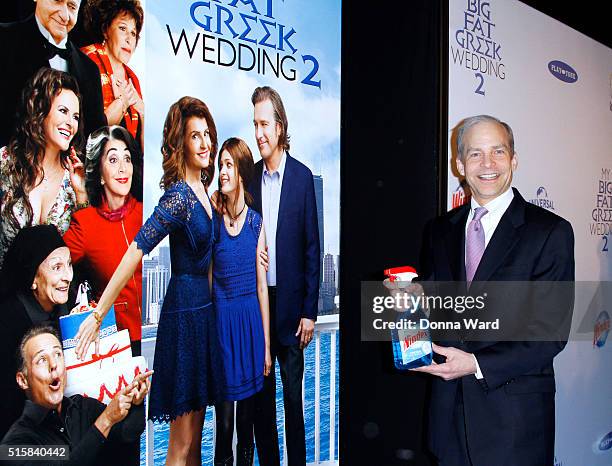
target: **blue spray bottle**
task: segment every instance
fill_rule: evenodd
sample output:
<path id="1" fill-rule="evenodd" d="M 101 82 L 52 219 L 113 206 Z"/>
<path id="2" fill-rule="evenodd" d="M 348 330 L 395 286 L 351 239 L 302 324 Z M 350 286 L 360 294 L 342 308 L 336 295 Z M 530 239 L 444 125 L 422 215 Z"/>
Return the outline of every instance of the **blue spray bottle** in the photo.
<path id="1" fill-rule="evenodd" d="M 432 364 L 433 356 L 430 331 L 427 322 L 427 317 L 421 305 L 419 300 L 410 299 L 411 306 L 397 312 L 395 329 L 391 330 L 394 364 L 398 370 L 406 370 Z M 384 272 L 388 279 L 387 287 L 396 290 L 401 294 L 408 288 L 414 278 L 418 277 L 415 268 L 408 266 L 386 269 Z"/>

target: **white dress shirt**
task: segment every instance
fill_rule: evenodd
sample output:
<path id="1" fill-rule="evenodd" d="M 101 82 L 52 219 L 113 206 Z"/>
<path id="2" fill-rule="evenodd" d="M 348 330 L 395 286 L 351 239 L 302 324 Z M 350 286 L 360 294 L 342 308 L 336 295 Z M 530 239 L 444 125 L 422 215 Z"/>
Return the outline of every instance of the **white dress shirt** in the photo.
<path id="1" fill-rule="evenodd" d="M 58 43 L 57 44 L 49 32 L 49 31 L 45 29 L 36 16 L 35 17 L 36 23 L 41 33 L 45 38 L 48 42 L 57 47 L 65 49 L 67 44 L 68 38 L 67 36 L 62 39 L 63 40 Z M 56 55 L 48 61 L 51 68 L 61 71 L 68 72 L 68 64 L 66 60 L 62 58 L 58 55 Z"/>
<path id="2" fill-rule="evenodd" d="M 267 274 L 267 282 L 268 286 L 276 286 L 277 279 L 276 274 L 276 234 L 282 185 L 286 161 L 286 153 L 283 151 L 278 169 L 272 173 L 267 169 L 264 161 L 261 184 L 263 219 L 266 236 L 267 248 L 269 263 Z"/>
<path id="3" fill-rule="evenodd" d="M 488 203 L 484 206 L 479 205 L 477 201 L 472 196 L 471 201 L 471 208 L 465 226 L 465 234 L 467 238 L 467 229 L 474 216 L 476 207 L 484 207 L 487 209 L 487 213 L 481 218 L 481 222 L 485 236 L 485 249 L 488 244 L 496 229 L 502 217 L 508 208 L 514 198 L 514 194 L 512 188 L 510 188 L 499 196 Z M 475 355 L 473 354 L 476 365 L 476 378 L 480 380 L 484 378 Z M 467 261 L 467 255 L 465 260 Z"/>

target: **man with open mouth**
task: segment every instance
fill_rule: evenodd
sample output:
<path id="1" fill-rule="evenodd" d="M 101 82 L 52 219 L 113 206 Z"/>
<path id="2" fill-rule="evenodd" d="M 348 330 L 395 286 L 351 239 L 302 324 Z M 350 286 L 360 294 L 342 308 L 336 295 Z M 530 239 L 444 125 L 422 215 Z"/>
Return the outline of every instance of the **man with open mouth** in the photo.
<path id="1" fill-rule="evenodd" d="M 55 459 L 62 455 L 66 462 L 56 462 L 60 464 L 80 465 L 125 464 L 119 456 L 113 454 L 116 444 L 137 441 L 145 426 L 143 401 L 149 389 L 151 371 L 137 375 L 132 382 L 121 389 L 107 406 L 96 400 L 78 395 L 63 397 L 66 380 L 66 372 L 61 344 L 55 329 L 48 326 L 33 327 L 24 337 L 19 348 L 19 368 L 16 375 L 16 381 L 28 398 L 21 416 L 12 426 L 2 441 L 3 445 L 32 446 L 31 452 L 44 452 Z M 30 464 L 34 457 L 26 455 L 21 457 L 13 464 Z M 40 448 L 53 445 L 52 449 Z"/>

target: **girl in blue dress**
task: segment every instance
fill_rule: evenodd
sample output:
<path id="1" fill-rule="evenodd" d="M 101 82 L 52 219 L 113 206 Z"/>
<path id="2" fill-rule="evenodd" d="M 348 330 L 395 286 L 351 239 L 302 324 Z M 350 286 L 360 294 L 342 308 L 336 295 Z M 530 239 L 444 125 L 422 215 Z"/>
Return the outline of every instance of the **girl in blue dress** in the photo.
<path id="1" fill-rule="evenodd" d="M 247 144 L 238 138 L 230 138 L 221 146 L 219 162 L 219 190 L 215 193 L 217 216 L 212 273 L 212 292 L 218 318 L 218 328 L 222 358 L 226 380 L 224 401 L 216 404 L 216 432 L 215 465 L 233 465 L 232 445 L 234 421 L 234 401 L 238 401 L 236 410 L 237 446 L 237 465 L 252 466 L 254 445 L 253 436 L 254 394 L 262 389 L 264 375 L 268 375 L 271 369 L 271 361 L 269 341 L 269 309 L 265 262 L 256 260 L 265 250 L 265 234 L 261 216 L 247 206 L 253 202 L 250 194 L 244 190 L 254 175 L 254 164 L 251 152 Z"/>
<path id="2" fill-rule="evenodd" d="M 171 423 L 166 465 L 201 465 L 201 441 L 205 407 L 219 401 L 224 388 L 223 368 L 215 315 L 209 288 L 209 269 L 214 241 L 215 221 L 207 189 L 214 174 L 214 160 L 217 150 L 217 135 L 214 121 L 205 103 L 193 97 L 183 97 L 170 107 L 164 126 L 162 149 L 164 174 L 160 184 L 165 191 L 153 213 L 136 236 L 100 298 L 97 309 L 84 322 L 78 332 L 77 355 L 83 355 L 90 343 L 97 337 L 100 323 L 121 290 L 132 276 L 137 265 L 165 236 L 170 235 L 171 277 L 160 314 L 154 360 L 154 375 L 150 396 L 149 419 Z"/>

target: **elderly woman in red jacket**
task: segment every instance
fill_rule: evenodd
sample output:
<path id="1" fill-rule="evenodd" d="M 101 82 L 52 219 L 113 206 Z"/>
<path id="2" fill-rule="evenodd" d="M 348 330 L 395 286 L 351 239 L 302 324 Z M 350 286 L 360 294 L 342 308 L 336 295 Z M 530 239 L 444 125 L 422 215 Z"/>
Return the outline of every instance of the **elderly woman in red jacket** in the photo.
<path id="1" fill-rule="evenodd" d="M 126 128 L 139 144 L 144 147 L 143 131 L 144 123 L 144 103 L 138 78 L 128 64 L 138 44 L 144 21 L 144 13 L 139 0 L 89 0 L 85 8 L 85 27 L 96 42 L 80 49 L 99 67 L 105 115 L 109 125 L 120 125 Z"/>
<path id="2" fill-rule="evenodd" d="M 73 264 L 81 263 L 84 267 L 84 272 L 91 280 L 94 291 L 99 294 L 103 291 L 126 251 L 142 225 L 142 156 L 129 132 L 121 126 L 102 127 L 90 135 L 87 145 L 85 162 L 87 177 L 86 185 L 91 206 L 81 210 L 72 216 L 70 227 L 63 238 L 71 253 Z M 134 274 L 120 293 L 114 305 L 116 319 L 119 330 L 128 329 L 134 355 L 141 355 L 141 305 L 142 269 L 139 264 Z"/>

